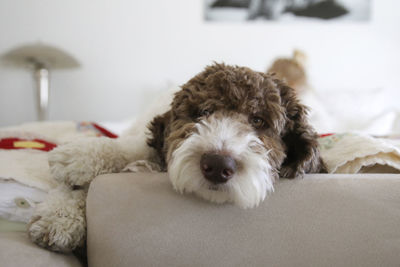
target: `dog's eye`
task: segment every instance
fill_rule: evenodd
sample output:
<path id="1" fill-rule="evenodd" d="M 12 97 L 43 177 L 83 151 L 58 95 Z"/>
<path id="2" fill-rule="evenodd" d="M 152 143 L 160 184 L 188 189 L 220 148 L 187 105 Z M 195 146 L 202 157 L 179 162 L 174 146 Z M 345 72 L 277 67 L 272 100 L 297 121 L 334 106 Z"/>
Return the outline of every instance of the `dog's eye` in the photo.
<path id="1" fill-rule="evenodd" d="M 265 124 L 265 122 L 262 118 L 255 116 L 254 116 L 250 118 L 250 122 L 253 126 L 254 127 L 258 129 L 263 128 Z"/>
<path id="2" fill-rule="evenodd" d="M 199 112 L 199 116 L 206 116 L 206 117 L 212 114 L 212 111 L 208 109 L 205 109 Z"/>

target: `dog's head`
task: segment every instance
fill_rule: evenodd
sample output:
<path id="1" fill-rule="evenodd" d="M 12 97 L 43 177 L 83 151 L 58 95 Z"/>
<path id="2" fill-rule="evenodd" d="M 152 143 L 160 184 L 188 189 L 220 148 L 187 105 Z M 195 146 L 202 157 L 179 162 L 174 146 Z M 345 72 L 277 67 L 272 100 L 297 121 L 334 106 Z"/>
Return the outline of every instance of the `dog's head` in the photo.
<path id="1" fill-rule="evenodd" d="M 155 117 L 149 126 L 152 136 L 148 141 L 149 146 L 155 148 L 162 164 L 167 168 L 171 182 L 176 190 L 180 192 L 194 193 L 203 198 L 217 203 L 232 202 L 242 207 L 254 207 L 262 201 L 268 192 L 273 190 L 273 182 L 280 176 L 289 178 L 299 176 L 307 172 L 318 172 L 324 169 L 317 146 L 316 135 L 306 119 L 307 109 L 297 100 L 294 90 L 272 76 L 243 67 L 229 66 L 222 64 L 216 64 L 209 67 L 186 83 L 175 96 L 169 111 L 162 115 Z"/>

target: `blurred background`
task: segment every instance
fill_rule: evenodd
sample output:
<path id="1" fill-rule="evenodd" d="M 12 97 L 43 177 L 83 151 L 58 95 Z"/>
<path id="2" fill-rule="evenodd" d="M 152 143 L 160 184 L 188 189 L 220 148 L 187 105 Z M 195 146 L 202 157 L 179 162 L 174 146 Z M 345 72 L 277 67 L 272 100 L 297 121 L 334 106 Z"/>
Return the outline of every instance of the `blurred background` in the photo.
<path id="1" fill-rule="evenodd" d="M 0 0 L 0 55 L 24 44 L 50 44 L 70 54 L 79 62 L 79 68 L 52 70 L 49 100 L 49 120 L 102 121 L 115 121 L 133 117 L 143 112 L 155 96 L 173 86 L 180 85 L 214 61 L 247 66 L 259 71 L 265 71 L 277 57 L 290 57 L 295 49 L 299 49 L 307 55 L 307 69 L 308 82 L 326 104 L 342 112 L 341 116 L 360 116 L 367 112 L 370 120 L 382 114 L 390 114 L 391 130 L 396 124 L 400 92 L 400 1 L 394 0 L 369 1 L 369 12 L 367 18 L 362 20 L 290 20 L 214 21 L 207 19 L 207 12 L 214 1 L 192 0 L 153 0 L 139 1 L 117 0 L 56 0 Z M 36 120 L 35 94 L 32 73 L 28 68 L 11 67 L 4 63 L 0 63 L 0 127 Z"/>

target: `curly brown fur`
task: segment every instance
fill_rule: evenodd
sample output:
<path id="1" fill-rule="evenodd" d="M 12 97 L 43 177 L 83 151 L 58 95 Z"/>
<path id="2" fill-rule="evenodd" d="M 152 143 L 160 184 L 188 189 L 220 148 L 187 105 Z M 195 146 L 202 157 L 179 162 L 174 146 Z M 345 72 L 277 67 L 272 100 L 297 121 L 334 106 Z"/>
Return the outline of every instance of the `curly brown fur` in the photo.
<path id="1" fill-rule="evenodd" d="M 271 150 L 270 155 L 272 166 L 282 177 L 296 177 L 308 172 L 325 172 L 325 167 L 320 157 L 317 145 L 317 135 L 307 121 L 307 108 L 298 101 L 294 90 L 273 76 L 260 72 L 256 72 L 246 67 L 230 66 L 223 64 L 213 64 L 182 86 L 182 90 L 176 94 L 171 106 L 171 110 L 153 120 L 150 127 L 153 136 L 148 140 L 148 144 L 153 147 L 159 152 L 162 161 L 169 161 L 173 152 L 194 130 L 194 125 L 211 114 L 223 111 L 239 113 L 248 118 L 247 124 L 251 125 L 252 118 L 260 118 L 266 123 L 261 127 L 251 127 L 267 149 Z M 202 112 L 206 110 L 206 116 L 202 116 Z"/>

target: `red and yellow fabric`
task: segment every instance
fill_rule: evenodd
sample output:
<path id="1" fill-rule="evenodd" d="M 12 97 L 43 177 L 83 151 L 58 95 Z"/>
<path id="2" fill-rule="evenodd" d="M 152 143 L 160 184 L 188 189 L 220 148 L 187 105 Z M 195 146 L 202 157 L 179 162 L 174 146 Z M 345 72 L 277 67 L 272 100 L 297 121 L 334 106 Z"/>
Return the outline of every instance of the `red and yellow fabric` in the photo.
<path id="1" fill-rule="evenodd" d="M 28 140 L 30 139 L 12 138 L 2 138 L 4 139 L 0 139 L 0 149 L 35 149 L 45 151 L 49 151 L 55 148 L 57 145 L 53 143 L 40 139 L 34 139 Z"/>

